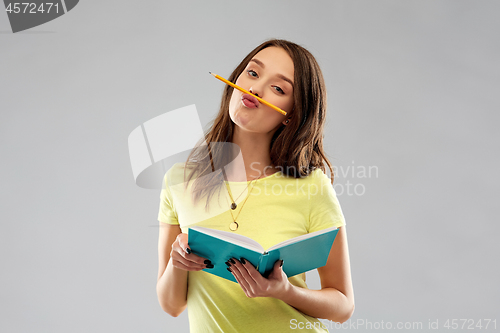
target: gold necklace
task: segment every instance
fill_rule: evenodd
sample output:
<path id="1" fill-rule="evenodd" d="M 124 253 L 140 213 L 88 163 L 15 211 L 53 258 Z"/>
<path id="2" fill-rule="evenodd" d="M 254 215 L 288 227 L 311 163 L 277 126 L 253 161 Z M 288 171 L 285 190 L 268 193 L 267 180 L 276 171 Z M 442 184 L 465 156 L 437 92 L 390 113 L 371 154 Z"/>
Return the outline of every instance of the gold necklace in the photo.
<path id="1" fill-rule="evenodd" d="M 253 189 L 255 185 L 255 180 L 258 180 L 256 179 L 253 180 L 254 183 L 248 194 L 243 203 L 236 217 L 234 217 L 230 209 L 230 212 L 233 219 L 233 222 L 230 223 L 229 228 L 231 231 L 235 231 L 238 229 L 239 225 L 236 220 L 241 212 L 241 209 L 242 211 L 244 205 L 249 197 L 251 192 Z M 232 207 L 236 208 L 236 204 L 234 202 L 231 205 L 231 209 Z M 226 186 L 227 188 L 227 183 Z"/>
<path id="2" fill-rule="evenodd" d="M 241 195 L 243 193 L 248 189 L 249 185 L 253 182 L 253 185 L 247 196 L 242 204 L 237 216 L 235 218 L 232 213 L 231 210 L 235 210 L 237 206 L 234 199 L 233 199 L 229 186 L 225 183 L 229 195 L 232 201 L 230 208 L 231 208 L 230 213 L 234 221 L 230 223 L 229 228 L 231 231 L 235 231 L 238 229 L 239 225 L 236 220 L 241 212 L 242 209 L 255 185 L 255 181 L 259 178 L 262 176 L 260 176 L 251 181 L 247 186 L 243 192 L 238 197 L 238 199 Z"/>
<path id="3" fill-rule="evenodd" d="M 234 210 L 238 207 L 237 206 L 236 202 L 239 198 L 248 188 L 250 184 L 249 182 L 246 187 L 244 191 L 240 193 L 240 195 L 235 199 L 233 199 L 232 194 L 230 190 L 230 189 L 226 183 L 226 186 L 228 190 L 229 195 L 232 201 L 231 205 L 230 206 L 231 209 Z"/>
<path id="4" fill-rule="evenodd" d="M 239 198 L 248 188 L 251 183 L 248 183 L 246 187 L 240 194 L 236 199 L 236 201 L 232 196 L 232 194 L 229 188 L 226 183 L 226 186 L 228 190 L 229 196 L 231 197 L 232 203 L 230 207 L 233 210 L 235 210 L 237 206 L 237 204 L 235 203 Z M 227 177 L 225 173 L 224 170 L 222 170 L 224 181 Z M 260 176 L 255 178 L 251 181 L 253 181 L 263 176 Z"/>

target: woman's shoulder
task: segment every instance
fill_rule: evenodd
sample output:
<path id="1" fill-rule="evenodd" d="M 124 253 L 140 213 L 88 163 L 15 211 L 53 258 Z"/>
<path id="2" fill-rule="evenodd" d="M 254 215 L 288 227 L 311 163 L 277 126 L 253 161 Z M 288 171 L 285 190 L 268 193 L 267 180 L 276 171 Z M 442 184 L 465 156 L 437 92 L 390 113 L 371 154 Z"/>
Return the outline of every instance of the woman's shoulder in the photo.
<path id="1" fill-rule="evenodd" d="M 314 177 L 318 179 L 324 180 L 328 180 L 330 183 L 331 177 L 327 174 L 320 168 L 315 168 L 311 173 L 311 175 L 314 179 Z"/>
<path id="2" fill-rule="evenodd" d="M 165 173 L 164 179 L 165 179 L 167 183 L 171 186 L 179 184 L 184 182 L 184 170 L 189 171 L 186 167 L 186 163 L 184 162 L 180 162 L 172 165 Z"/>
<path id="3" fill-rule="evenodd" d="M 310 184 L 313 186 L 317 186 L 320 188 L 326 186 L 332 186 L 332 184 L 330 176 L 325 173 L 321 168 L 315 168 L 314 170 L 310 172 L 310 174 L 306 177 L 308 184 Z"/>

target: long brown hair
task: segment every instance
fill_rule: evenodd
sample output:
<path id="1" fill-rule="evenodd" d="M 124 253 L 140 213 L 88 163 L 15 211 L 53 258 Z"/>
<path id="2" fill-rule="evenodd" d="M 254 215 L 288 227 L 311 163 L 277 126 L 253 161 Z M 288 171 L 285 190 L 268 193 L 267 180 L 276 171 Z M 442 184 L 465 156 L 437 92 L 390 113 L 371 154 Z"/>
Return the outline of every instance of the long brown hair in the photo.
<path id="1" fill-rule="evenodd" d="M 307 177 L 315 168 L 321 168 L 326 174 L 323 162 L 327 164 L 331 172 L 331 181 L 333 185 L 334 176 L 332 167 L 323 149 L 323 135 L 327 103 L 326 88 L 321 70 L 313 55 L 306 49 L 290 41 L 279 39 L 272 39 L 264 42 L 249 53 L 229 76 L 228 80 L 234 83 L 250 61 L 259 51 L 272 46 L 284 49 L 293 60 L 294 68 L 294 110 L 290 113 L 291 119 L 289 125 L 283 125 L 274 133 L 270 146 L 270 157 L 273 164 L 285 175 L 296 178 Z M 222 169 L 237 156 L 238 152 L 232 144 L 218 144 L 216 143 L 232 142 L 234 126 L 228 111 L 233 88 L 227 84 L 224 89 L 219 111 L 210 128 L 189 155 L 184 168 L 185 187 L 195 174 L 198 174 L 192 188 L 192 198 L 194 202 L 207 195 L 206 209 L 212 194 L 223 185 Z M 189 180 L 186 181 L 186 169 L 190 169 Z"/>

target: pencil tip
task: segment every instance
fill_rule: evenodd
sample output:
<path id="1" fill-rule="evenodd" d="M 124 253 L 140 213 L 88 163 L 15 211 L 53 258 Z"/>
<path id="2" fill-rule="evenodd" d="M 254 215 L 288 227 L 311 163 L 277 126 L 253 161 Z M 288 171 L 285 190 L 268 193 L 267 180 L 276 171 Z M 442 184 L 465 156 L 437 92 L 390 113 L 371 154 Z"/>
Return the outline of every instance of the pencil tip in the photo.
<path id="1" fill-rule="evenodd" d="M 212 74 L 210 71 L 208 72 L 211 74 Z"/>

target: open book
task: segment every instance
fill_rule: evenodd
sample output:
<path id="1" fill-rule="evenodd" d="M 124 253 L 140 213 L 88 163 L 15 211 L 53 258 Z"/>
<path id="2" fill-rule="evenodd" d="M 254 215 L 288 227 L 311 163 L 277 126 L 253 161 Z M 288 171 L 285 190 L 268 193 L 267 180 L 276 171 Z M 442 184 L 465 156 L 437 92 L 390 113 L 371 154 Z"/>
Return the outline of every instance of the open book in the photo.
<path id="1" fill-rule="evenodd" d="M 290 277 L 326 265 L 330 250 L 338 231 L 336 227 L 329 228 L 293 238 L 275 245 L 266 250 L 257 242 L 247 237 L 229 232 L 201 227 L 190 227 L 188 235 L 188 244 L 193 253 L 210 260 L 215 268 L 202 269 L 207 272 L 232 281 L 237 282 L 232 273 L 228 271 L 225 262 L 234 257 L 238 259 L 243 258 L 250 262 L 265 278 L 271 272 L 276 261 L 281 259 L 285 261 L 282 268 L 288 277 Z"/>

